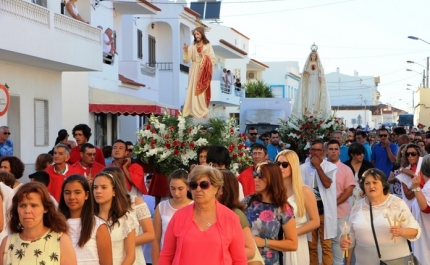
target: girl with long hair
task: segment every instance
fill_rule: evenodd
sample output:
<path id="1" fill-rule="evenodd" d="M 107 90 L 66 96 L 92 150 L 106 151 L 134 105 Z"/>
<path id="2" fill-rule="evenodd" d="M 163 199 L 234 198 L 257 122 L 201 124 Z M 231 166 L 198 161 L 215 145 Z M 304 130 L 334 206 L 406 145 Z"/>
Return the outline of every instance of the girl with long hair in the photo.
<path id="1" fill-rule="evenodd" d="M 68 234 L 75 249 L 78 265 L 82 265 L 86 264 L 91 265 L 93 264 L 108 265 L 112 264 L 112 248 L 109 230 L 104 220 L 94 215 L 94 207 L 93 196 L 90 190 L 90 187 L 87 181 L 83 176 L 75 174 L 68 177 L 64 180 L 58 210 L 66 217 L 69 228 Z"/>
<path id="2" fill-rule="evenodd" d="M 222 172 L 224 182 L 222 188 L 218 191 L 217 196 L 217 200 L 222 204 L 228 208 L 233 211 L 238 215 L 241 225 L 244 237 L 245 245 L 245 250 L 248 260 L 253 260 L 254 256 L 255 258 L 256 246 L 250 229 L 250 225 L 244 212 L 246 207 L 239 200 L 239 187 L 237 177 L 230 171 L 226 169 L 221 169 L 221 174 Z M 258 264 L 257 262 L 252 264 Z"/>
<path id="3" fill-rule="evenodd" d="M 187 193 L 188 189 L 187 184 L 188 172 L 182 169 L 177 169 L 170 174 L 168 178 L 170 196 L 169 200 L 166 200 L 159 203 L 155 210 L 153 223 L 155 232 L 155 239 L 152 245 L 152 265 L 158 265 L 159 257 L 164 241 L 164 236 L 169 222 L 173 215 L 177 210 L 189 205 L 193 202 L 192 200 L 187 197 Z"/>
<path id="4" fill-rule="evenodd" d="M 280 265 L 280 256 L 278 252 L 297 251 L 298 240 L 295 221 L 293 211 L 287 200 L 287 193 L 283 183 L 282 173 L 278 165 L 274 163 L 265 162 L 256 166 L 256 170 L 253 174 L 255 181 L 255 194 L 245 197 L 243 201 L 247 207 L 246 211 L 246 215 L 251 226 L 251 230 L 258 248 L 266 265 Z"/>
<path id="5" fill-rule="evenodd" d="M 106 221 L 110 230 L 111 234 L 113 265 L 130 265 L 134 264 L 135 258 L 135 224 L 130 215 L 131 208 L 131 204 L 130 200 L 127 196 L 124 180 L 120 179 L 110 172 L 101 171 L 93 178 L 93 192 L 95 204 L 94 207 L 94 213 L 101 218 Z"/>
<path id="6" fill-rule="evenodd" d="M 298 247 L 296 251 L 287 252 L 283 253 L 283 264 L 299 265 L 304 264 L 309 264 L 309 254 L 307 234 L 319 227 L 320 222 L 316 200 L 313 191 L 308 186 L 304 185 L 302 180 L 299 159 L 296 153 L 291 150 L 282 150 L 277 156 L 275 160 L 282 173 L 284 187 L 286 188 L 288 202 L 293 207 L 298 238 Z"/>
<path id="7" fill-rule="evenodd" d="M 142 198 L 132 195 L 126 194 L 129 202 L 130 210 L 130 215 L 134 223 L 136 236 L 135 237 L 135 265 L 146 264 L 143 253 L 142 245 L 152 242 L 154 240 L 155 236 L 153 225 L 151 219 L 151 214 L 148 207 L 146 203 Z M 104 172 L 111 173 L 117 181 L 123 182 L 121 186 L 126 187 L 125 177 L 121 169 L 117 167 L 109 167 L 104 169 Z M 140 233 L 139 225 L 144 232 Z"/>

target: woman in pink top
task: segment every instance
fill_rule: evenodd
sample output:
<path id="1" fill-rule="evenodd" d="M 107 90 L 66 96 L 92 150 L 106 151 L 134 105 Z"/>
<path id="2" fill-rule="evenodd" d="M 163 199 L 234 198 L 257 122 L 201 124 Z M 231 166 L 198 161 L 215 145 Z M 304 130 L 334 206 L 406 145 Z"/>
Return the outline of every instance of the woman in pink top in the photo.
<path id="1" fill-rule="evenodd" d="M 247 265 L 247 260 L 245 250 L 245 245 L 242 230 L 239 219 L 235 213 L 223 205 L 217 202 L 216 196 L 223 184 L 223 178 L 220 171 L 209 166 L 199 165 L 193 169 L 188 178 L 188 185 L 194 199 L 194 203 L 179 210 L 175 213 L 168 225 L 164 240 L 163 248 L 160 254 L 159 265 L 199 264 L 212 265 Z"/>

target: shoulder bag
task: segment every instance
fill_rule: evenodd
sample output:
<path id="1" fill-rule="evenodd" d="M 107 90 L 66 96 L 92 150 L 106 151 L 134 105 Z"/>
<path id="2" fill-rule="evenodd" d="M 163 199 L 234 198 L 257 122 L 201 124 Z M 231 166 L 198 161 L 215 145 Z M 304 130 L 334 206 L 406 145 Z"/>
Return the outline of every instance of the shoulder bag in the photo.
<path id="1" fill-rule="evenodd" d="M 371 204 L 370 199 L 369 201 L 370 213 L 371 225 L 373 236 L 375 243 L 378 255 L 380 261 L 380 265 L 421 265 L 417 258 L 413 255 L 412 250 L 410 245 L 408 244 L 410 252 L 410 256 L 409 254 L 408 256 L 390 260 L 384 260 L 386 261 L 381 260 L 381 256 L 377 239 L 373 223 L 372 205 Z"/>

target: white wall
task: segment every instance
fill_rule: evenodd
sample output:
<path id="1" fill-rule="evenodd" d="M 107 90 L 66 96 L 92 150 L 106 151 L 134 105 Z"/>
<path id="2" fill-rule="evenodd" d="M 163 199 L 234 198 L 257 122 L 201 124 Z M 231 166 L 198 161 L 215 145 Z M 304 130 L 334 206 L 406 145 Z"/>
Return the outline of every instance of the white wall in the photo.
<path id="1" fill-rule="evenodd" d="M 377 125 L 377 120 L 376 122 L 374 118 L 373 120 L 372 114 L 370 110 L 364 110 L 364 107 L 363 110 L 340 110 L 336 111 L 336 117 L 343 118 L 346 123 L 347 128 L 348 127 L 358 127 L 356 126 L 360 125 L 365 128 L 366 124 L 369 124 L 370 128 L 375 128 Z M 360 114 L 363 123 L 359 124 L 357 123 L 353 125 L 352 123 L 352 119 L 357 119 Z"/>
<path id="2" fill-rule="evenodd" d="M 18 133 L 21 141 L 21 160 L 26 164 L 34 164 L 38 154 L 48 152 L 53 146 L 59 130 L 62 129 L 62 120 L 64 119 L 62 115 L 61 80 L 61 73 L 9 63 L 10 62 L 0 61 L 0 80 L 8 85 L 10 95 L 20 96 L 20 120 L 14 121 L 20 123 L 21 132 L 12 132 Z M 48 101 L 49 114 L 49 136 L 48 145 L 44 146 L 35 146 L 34 125 L 34 99 L 42 99 Z M 7 119 L 7 115 L 0 117 L 0 125 L 6 125 Z"/>

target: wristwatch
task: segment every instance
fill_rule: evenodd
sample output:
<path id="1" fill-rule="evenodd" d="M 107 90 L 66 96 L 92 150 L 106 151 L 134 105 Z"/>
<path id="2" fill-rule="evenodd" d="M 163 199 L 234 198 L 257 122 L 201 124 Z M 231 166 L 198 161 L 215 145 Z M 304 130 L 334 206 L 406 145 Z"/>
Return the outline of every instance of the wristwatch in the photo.
<path id="1" fill-rule="evenodd" d="M 420 192 L 421 190 L 421 188 L 419 187 L 415 188 L 413 188 L 412 191 L 415 192 Z"/>

